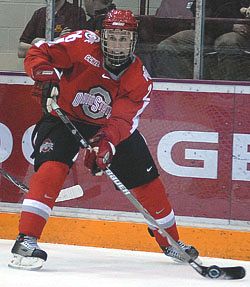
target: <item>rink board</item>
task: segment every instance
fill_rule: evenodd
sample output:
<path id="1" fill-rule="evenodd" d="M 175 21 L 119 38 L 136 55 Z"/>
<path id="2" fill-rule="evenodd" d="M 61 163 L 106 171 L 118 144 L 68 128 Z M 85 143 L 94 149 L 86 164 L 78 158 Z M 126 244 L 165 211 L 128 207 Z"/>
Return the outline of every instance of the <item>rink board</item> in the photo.
<path id="1" fill-rule="evenodd" d="M 153 238 L 151 238 L 147 232 L 147 225 L 143 223 L 122 222 L 116 221 L 87 219 L 79 218 L 57 217 L 50 217 L 44 231 L 40 241 L 43 242 L 58 243 L 85 246 L 101 247 L 108 248 L 133 250 L 153 252 L 162 252 Z M 179 225 L 178 229 L 180 234 L 181 239 L 187 243 L 192 244 L 199 250 L 201 256 L 234 259 L 245 260 L 250 261 L 250 231 L 246 231 L 211 228 L 201 228 L 189 226 L 183 226 Z M 5 239 L 15 239 L 18 231 L 17 228 L 20 215 L 12 213 L 0 213 L 0 238 Z"/>
<path id="2" fill-rule="evenodd" d="M 155 160 L 177 216 L 202 217 L 206 223 L 206 218 L 214 218 L 226 220 L 229 224 L 224 231 L 218 230 L 180 227 L 180 232 L 190 242 L 204 240 L 214 232 L 222 242 L 229 239 L 235 246 L 249 237 L 248 231 L 230 231 L 230 222 L 235 220 L 244 222 L 245 227 L 250 221 L 250 195 L 249 191 L 250 171 L 250 148 L 250 119 L 249 115 L 250 105 L 249 95 L 250 86 L 226 83 L 218 85 L 210 82 L 198 83 L 192 83 L 182 81 L 154 82 L 154 90 L 151 103 L 144 113 L 140 123 L 140 131 L 144 136 Z M 0 163 L 3 168 L 27 184 L 33 172 L 33 166 L 29 156 L 32 150 L 30 142 L 30 137 L 33 126 L 41 115 L 38 103 L 29 96 L 32 83 L 29 78 L 18 75 L 0 75 Z M 83 166 L 82 151 L 79 156 L 66 181 L 64 187 L 69 187 L 78 183 L 83 187 L 85 195 L 80 199 L 57 204 L 58 207 L 65 207 L 133 212 L 134 208 L 121 193 L 117 192 L 110 181 L 104 177 L 98 178 L 93 178 Z M 0 202 L 21 203 L 23 196 L 18 189 L 1 177 L 0 182 Z M 93 225 L 100 224 L 106 227 L 108 236 L 111 236 L 107 226 L 115 225 L 115 230 L 122 227 L 125 223 L 105 221 L 100 221 L 68 218 L 64 221 L 75 222 Z M 146 233 L 144 224 L 138 223 L 132 224 L 128 222 L 126 228 L 134 230 L 140 228 L 142 233 Z M 249 259 L 249 251 L 244 243 L 240 259 Z M 145 240 L 149 240 L 149 249 L 159 250 L 153 240 L 145 234 Z M 221 257 L 231 257 L 227 247 L 221 247 L 217 249 L 222 252 Z M 54 224 L 62 219 L 52 218 L 48 226 L 52 225 L 51 229 L 55 228 Z M 130 248 L 127 238 L 128 232 L 123 240 L 124 248 Z M 114 248 L 123 248 L 118 244 L 112 243 Z M 203 254 L 210 256 L 206 253 L 209 248 L 204 248 Z M 9 214 L 1 216 L 1 223 L 5 216 L 9 218 Z M 13 214 L 13 220 L 17 220 L 17 215 Z M 5 229 L 1 228 L 0 238 Z M 16 232 L 12 232 L 7 236 L 12 236 Z M 138 240 L 137 236 L 130 232 L 133 236 Z M 84 243 L 88 245 L 87 241 L 81 239 Z M 90 245 L 94 244 L 91 238 Z M 104 240 L 98 237 L 100 241 Z"/>

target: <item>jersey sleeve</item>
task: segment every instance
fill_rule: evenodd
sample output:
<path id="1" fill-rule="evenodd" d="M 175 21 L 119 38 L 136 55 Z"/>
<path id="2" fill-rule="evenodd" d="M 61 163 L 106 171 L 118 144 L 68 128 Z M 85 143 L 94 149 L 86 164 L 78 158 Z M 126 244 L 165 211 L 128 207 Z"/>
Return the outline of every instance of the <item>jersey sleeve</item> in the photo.
<path id="1" fill-rule="evenodd" d="M 113 144 L 116 145 L 130 136 L 137 128 L 139 123 L 139 119 L 141 115 L 150 102 L 150 96 L 153 86 L 152 81 L 147 72 L 143 66 L 144 72 L 132 78 L 130 76 L 130 80 L 127 84 L 128 86 L 124 91 L 121 91 L 125 94 L 120 95 L 114 103 L 112 107 L 112 113 L 107 125 L 103 129 L 107 134 L 110 138 Z M 129 82 L 133 79 L 133 83 Z"/>
<path id="2" fill-rule="evenodd" d="M 25 70 L 28 75 L 32 77 L 32 73 L 33 69 L 41 65 L 47 64 L 60 69 L 67 69 L 72 67 L 74 63 L 80 62 L 84 57 L 84 55 L 90 51 L 93 47 L 96 42 L 100 41 L 100 38 L 95 33 L 84 30 L 80 30 L 71 33 L 54 41 L 50 42 L 40 41 L 33 46 L 29 49 L 25 59 L 24 64 Z M 90 35 L 88 40 L 86 35 Z"/>

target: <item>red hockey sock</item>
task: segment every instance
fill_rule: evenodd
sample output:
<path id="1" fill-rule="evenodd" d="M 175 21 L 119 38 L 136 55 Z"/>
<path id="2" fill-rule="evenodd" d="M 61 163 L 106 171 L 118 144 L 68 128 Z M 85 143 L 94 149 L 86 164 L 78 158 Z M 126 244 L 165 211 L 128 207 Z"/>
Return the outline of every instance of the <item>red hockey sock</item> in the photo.
<path id="1" fill-rule="evenodd" d="M 32 177 L 30 183 L 30 189 L 28 193 L 23 202 L 21 216 L 19 224 L 19 232 L 27 235 L 37 237 L 35 238 L 40 238 L 43 229 L 46 223 L 52 209 L 55 203 L 55 201 L 62 187 L 68 172 L 69 168 L 66 164 L 59 162 L 49 161 L 42 164 L 38 170 Z"/>
<path id="2" fill-rule="evenodd" d="M 165 191 L 165 189 L 160 179 L 158 178 L 149 183 L 139 187 L 132 189 L 137 199 L 156 221 L 163 228 L 177 241 L 179 238 L 178 232 L 176 227 L 175 218 L 172 208 L 169 202 L 168 197 Z M 160 246 L 165 247 L 169 246 L 167 239 L 161 236 L 156 230 L 152 230 L 157 242 Z"/>

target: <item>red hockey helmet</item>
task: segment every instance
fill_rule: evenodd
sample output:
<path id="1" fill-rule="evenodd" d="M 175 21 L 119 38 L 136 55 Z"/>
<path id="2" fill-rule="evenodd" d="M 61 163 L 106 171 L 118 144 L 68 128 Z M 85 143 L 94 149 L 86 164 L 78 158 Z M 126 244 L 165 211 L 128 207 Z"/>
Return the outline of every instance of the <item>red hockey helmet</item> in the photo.
<path id="1" fill-rule="evenodd" d="M 130 10 L 111 10 L 106 16 L 103 22 L 103 27 L 101 35 L 102 46 L 102 50 L 107 64 L 116 67 L 118 67 L 127 62 L 131 57 L 134 51 L 137 39 L 137 30 L 138 24 L 136 18 Z"/>
<path id="2" fill-rule="evenodd" d="M 111 10 L 107 15 L 104 20 L 103 23 L 103 28 L 106 29 L 122 29 L 132 31 L 136 31 L 138 26 L 137 20 L 136 19 L 132 12 L 129 10 Z"/>

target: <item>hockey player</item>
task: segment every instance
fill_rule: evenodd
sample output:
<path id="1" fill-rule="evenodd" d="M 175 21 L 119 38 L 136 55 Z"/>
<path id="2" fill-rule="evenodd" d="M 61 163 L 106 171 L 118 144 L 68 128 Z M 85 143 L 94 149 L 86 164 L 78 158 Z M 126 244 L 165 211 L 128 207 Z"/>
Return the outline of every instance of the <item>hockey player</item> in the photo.
<path id="1" fill-rule="evenodd" d="M 130 10 L 112 10 L 107 15 L 104 21 L 101 36 L 92 32 L 85 30 L 74 32 L 52 43 L 39 42 L 30 49 L 25 60 L 25 70 L 42 88 L 41 102 L 45 115 L 37 127 L 37 136 L 34 150 L 35 164 L 35 172 L 30 181 L 30 190 L 23 202 L 19 228 L 19 234 L 12 249 L 13 258 L 9 264 L 10 267 L 34 270 L 42 267 L 43 263 L 47 258 L 47 254 L 37 244 L 58 194 L 73 163 L 73 159 L 79 150 L 79 144 L 69 132 L 64 124 L 55 115 L 51 106 L 52 98 L 56 99 L 59 105 L 68 115 L 84 137 L 88 139 L 93 149 L 86 151 L 84 165 L 95 174 L 100 174 L 108 165 L 127 188 L 132 189 L 134 195 L 144 207 L 154 218 L 160 226 L 166 230 L 193 259 L 197 258 L 199 252 L 193 247 L 180 242 L 176 225 L 174 213 L 170 204 L 156 167 L 144 139 L 137 129 L 140 116 L 150 101 L 150 96 L 152 88 L 152 80 L 139 58 L 133 54 L 137 38 L 137 22 Z M 165 254 L 176 260 L 182 261 L 181 254 L 167 242 L 167 240 L 151 227 L 150 232 L 154 237 Z"/>

